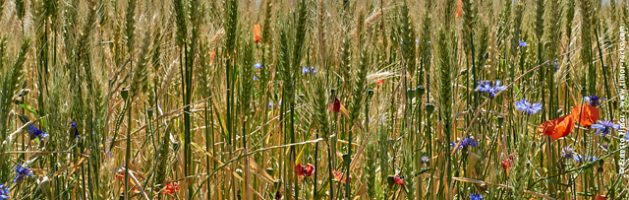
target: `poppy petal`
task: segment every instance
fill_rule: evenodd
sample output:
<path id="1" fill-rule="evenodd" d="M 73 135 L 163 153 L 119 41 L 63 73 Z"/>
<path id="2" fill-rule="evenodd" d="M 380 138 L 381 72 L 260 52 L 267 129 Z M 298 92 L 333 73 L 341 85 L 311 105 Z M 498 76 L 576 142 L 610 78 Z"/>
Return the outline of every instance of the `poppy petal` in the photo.
<path id="1" fill-rule="evenodd" d="M 573 119 L 572 115 L 567 115 L 556 119 L 547 121 L 543 123 L 538 127 L 538 131 L 545 135 L 546 135 L 552 138 L 550 139 L 556 140 L 563 137 L 567 136 L 573 129 L 575 120 Z"/>
<path id="2" fill-rule="evenodd" d="M 597 107 L 587 104 L 583 104 L 580 106 L 574 106 L 572 110 L 571 109 L 571 114 L 575 120 L 576 121 L 582 126 L 588 127 L 595 123 L 599 118 L 600 117 L 600 113 Z"/>
<path id="3" fill-rule="evenodd" d="M 339 99 L 337 98 L 335 98 L 328 106 L 328 108 L 330 112 L 334 112 L 336 113 L 340 112 L 341 104 Z"/>
<path id="4" fill-rule="evenodd" d="M 393 177 L 393 180 L 394 184 L 401 186 L 405 185 L 405 181 L 404 178 L 400 177 L 402 176 L 397 175 Z"/>
<path id="5" fill-rule="evenodd" d="M 314 165 L 313 165 L 309 163 L 303 167 L 304 175 L 307 176 L 312 176 L 314 173 L 315 169 Z"/>
<path id="6" fill-rule="evenodd" d="M 595 198 L 595 200 L 607 200 L 607 197 L 603 195 L 597 195 Z"/>
<path id="7" fill-rule="evenodd" d="M 295 167 L 295 173 L 299 176 L 304 176 L 305 172 L 303 171 L 305 171 L 303 166 L 300 164 L 296 164 Z"/>
<path id="8" fill-rule="evenodd" d="M 461 0 L 457 0 L 456 11 L 455 15 L 457 18 L 462 16 L 463 12 L 463 1 Z"/>
<path id="9" fill-rule="evenodd" d="M 261 27 L 260 24 L 255 24 L 253 27 L 253 38 L 255 43 L 259 43 L 262 39 L 261 31 Z"/>

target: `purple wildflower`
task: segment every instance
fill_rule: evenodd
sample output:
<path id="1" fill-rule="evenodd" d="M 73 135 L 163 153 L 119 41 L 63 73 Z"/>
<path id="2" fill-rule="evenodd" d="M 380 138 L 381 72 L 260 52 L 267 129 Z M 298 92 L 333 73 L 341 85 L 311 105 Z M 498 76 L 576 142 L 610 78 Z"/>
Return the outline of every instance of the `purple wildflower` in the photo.
<path id="1" fill-rule="evenodd" d="M 78 133 L 77 123 L 74 121 L 72 121 L 71 124 L 71 131 L 75 139 L 76 139 L 80 138 L 79 131 Z"/>
<path id="2" fill-rule="evenodd" d="M 465 147 L 469 146 L 473 147 L 477 147 L 478 145 L 477 141 L 473 138 L 468 136 L 469 137 L 464 138 L 461 143 L 461 145 Z"/>
<path id="3" fill-rule="evenodd" d="M 6 200 L 10 199 L 9 193 L 10 193 L 9 189 L 10 188 L 4 185 L 5 184 L 0 184 L 0 200 Z"/>
<path id="4" fill-rule="evenodd" d="M 564 158 L 573 158 L 573 157 L 575 154 L 574 150 L 571 146 L 567 146 L 562 149 L 561 156 Z"/>
<path id="5" fill-rule="evenodd" d="M 28 132 L 31 139 L 39 138 L 40 140 L 48 137 L 48 133 L 45 132 L 39 129 L 34 125 L 32 124 L 28 124 L 26 128 L 27 128 L 27 132 Z"/>
<path id="6" fill-rule="evenodd" d="M 527 47 L 528 46 L 527 42 L 523 41 L 524 40 L 519 40 L 519 47 L 524 48 L 522 47 Z"/>
<path id="7" fill-rule="evenodd" d="M 256 69 L 262 69 L 263 67 L 263 65 L 261 63 L 257 63 L 252 66 Z"/>
<path id="8" fill-rule="evenodd" d="M 471 193 L 469 196 L 469 199 L 472 200 L 483 200 L 483 196 L 480 194 L 475 193 Z"/>
<path id="9" fill-rule="evenodd" d="M 456 147 L 457 144 L 460 143 L 457 149 L 461 149 L 467 147 L 476 147 L 478 146 L 478 142 L 473 138 L 469 136 L 460 141 L 454 142 L 450 142 L 450 146 L 452 147 Z"/>
<path id="10" fill-rule="evenodd" d="M 423 154 L 420 158 L 421 163 L 427 163 L 431 160 L 430 159 L 428 156 L 424 155 Z"/>
<path id="11" fill-rule="evenodd" d="M 310 74 L 313 75 L 317 73 L 317 69 L 315 67 L 309 66 L 306 66 L 302 67 L 302 74 L 306 75 Z"/>
<path id="12" fill-rule="evenodd" d="M 516 109 L 529 115 L 532 115 L 538 113 L 542 108 L 542 104 L 540 103 L 531 103 L 528 101 L 524 99 L 521 100 L 516 102 L 515 105 Z"/>
<path id="13" fill-rule="evenodd" d="M 254 75 L 252 79 L 254 80 L 252 81 L 256 81 L 260 79 L 258 77 Z"/>
<path id="14" fill-rule="evenodd" d="M 591 128 L 596 129 L 595 134 L 599 135 L 599 134 L 604 137 L 608 134 L 609 134 L 612 129 L 618 130 L 620 127 L 620 125 L 618 124 L 613 123 L 613 122 L 605 120 L 605 121 L 598 120 L 597 123 L 593 124 L 591 127 Z"/>
<path id="15" fill-rule="evenodd" d="M 599 106 L 600 104 L 600 99 L 599 97 L 595 95 L 590 95 L 592 96 L 588 96 L 584 97 L 584 101 L 592 106 Z"/>
<path id="16" fill-rule="evenodd" d="M 26 124 L 26 130 L 28 133 L 30 137 L 30 139 L 34 139 L 36 138 L 40 139 L 40 140 L 48 137 L 48 133 L 45 132 L 37 128 L 34 124 L 28 122 L 30 122 L 30 121 L 27 116 L 23 115 L 19 115 L 19 119 L 20 119 L 22 123 Z"/>
<path id="17" fill-rule="evenodd" d="M 475 89 L 476 93 L 477 92 L 487 93 L 490 97 L 494 97 L 499 93 L 507 89 L 507 86 L 502 85 L 500 80 L 496 80 L 494 84 L 492 85 L 493 84 L 489 81 L 485 80 L 481 81 L 479 81 L 478 85 Z"/>
<path id="18" fill-rule="evenodd" d="M 32 173 L 31 169 L 24 167 L 20 164 L 19 164 L 15 166 L 16 175 L 13 180 L 14 184 L 15 183 L 21 182 L 25 177 L 32 177 L 33 174 Z"/>
<path id="19" fill-rule="evenodd" d="M 598 158 L 595 156 L 585 156 L 577 154 L 576 153 L 573 157 L 573 159 L 577 162 L 593 162 L 597 160 Z"/>
<path id="20" fill-rule="evenodd" d="M 486 80 L 481 80 L 483 81 L 479 81 L 477 87 L 476 86 L 475 91 L 483 92 L 487 92 L 491 90 L 492 89 L 491 82 Z"/>

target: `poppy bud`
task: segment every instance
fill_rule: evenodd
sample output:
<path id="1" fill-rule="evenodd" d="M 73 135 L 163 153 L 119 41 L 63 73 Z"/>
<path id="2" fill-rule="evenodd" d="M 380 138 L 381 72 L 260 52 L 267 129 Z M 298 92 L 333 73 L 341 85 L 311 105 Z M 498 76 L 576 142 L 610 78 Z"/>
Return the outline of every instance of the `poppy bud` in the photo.
<path id="1" fill-rule="evenodd" d="M 425 106 L 425 108 L 428 113 L 432 113 L 435 109 L 435 108 L 434 104 L 430 103 L 427 103 Z"/>
<path id="2" fill-rule="evenodd" d="M 129 90 L 127 88 L 123 88 L 120 94 L 121 94 L 121 97 L 125 100 L 127 99 L 129 94 Z"/>
<path id="3" fill-rule="evenodd" d="M 271 174 L 275 173 L 274 172 L 274 169 L 271 167 L 269 167 L 265 169 L 266 173 Z"/>
<path id="4" fill-rule="evenodd" d="M 351 161 L 351 156 L 349 154 L 345 154 L 342 156 L 344 163 L 349 164 Z"/>
<path id="5" fill-rule="evenodd" d="M 417 86 L 416 90 L 418 95 L 423 95 L 425 91 L 425 87 L 424 85 L 421 85 Z"/>
<path id="6" fill-rule="evenodd" d="M 497 117 L 497 120 L 498 124 L 501 124 L 499 125 L 503 124 L 504 120 L 504 116 L 500 115 Z"/>

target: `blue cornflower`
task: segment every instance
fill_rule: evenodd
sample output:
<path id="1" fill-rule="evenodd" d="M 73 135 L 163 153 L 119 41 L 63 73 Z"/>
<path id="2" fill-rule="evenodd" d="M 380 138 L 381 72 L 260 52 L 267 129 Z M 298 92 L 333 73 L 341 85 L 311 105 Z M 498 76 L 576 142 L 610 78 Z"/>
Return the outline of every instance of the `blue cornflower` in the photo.
<path id="1" fill-rule="evenodd" d="M 31 139 L 39 138 L 40 140 L 48 137 L 48 133 L 45 132 L 39 129 L 34 125 L 32 124 L 28 124 L 26 128 L 27 128 L 27 132 L 28 132 Z"/>
<path id="2" fill-rule="evenodd" d="M 428 156 L 424 155 L 423 154 L 420 158 L 421 163 L 427 163 L 431 160 L 430 159 Z"/>
<path id="3" fill-rule="evenodd" d="M 273 101 L 269 101 L 268 106 L 269 110 L 270 109 L 274 107 L 274 105 Z"/>
<path id="4" fill-rule="evenodd" d="M 616 124 L 610 121 L 605 120 L 605 121 L 598 120 L 596 124 L 591 125 L 591 128 L 596 129 L 596 130 L 595 134 L 599 134 L 604 137 L 605 136 L 610 133 L 611 130 L 614 129 L 618 130 L 620 128 L 620 124 Z"/>
<path id="5" fill-rule="evenodd" d="M 593 162 L 597 160 L 598 158 L 595 156 L 585 156 L 577 154 L 576 153 L 573 157 L 573 159 L 577 162 Z"/>
<path id="6" fill-rule="evenodd" d="M 33 175 L 30 168 L 24 167 L 20 164 L 17 164 L 15 168 L 16 175 L 13 180 L 14 184 L 15 183 L 21 182 L 25 177 L 30 177 Z"/>
<path id="7" fill-rule="evenodd" d="M 590 95 L 592 96 L 588 96 L 584 97 L 584 101 L 592 106 L 599 106 L 600 104 L 600 99 L 599 97 L 595 95 Z"/>
<path id="8" fill-rule="evenodd" d="M 9 192 L 10 194 L 9 190 L 9 187 L 5 186 L 4 184 L 0 184 L 0 200 L 6 200 L 10 199 Z"/>
<path id="9" fill-rule="evenodd" d="M 471 193 L 469 196 L 469 199 L 472 200 L 483 200 L 483 196 L 480 194 L 475 193 Z"/>
<path id="10" fill-rule="evenodd" d="M 468 147 L 466 146 L 477 147 L 478 145 L 478 144 L 476 140 L 471 137 L 467 136 L 469 137 L 464 138 L 461 143 L 461 146 Z"/>
<path id="11" fill-rule="evenodd" d="M 516 109 L 525 113 L 529 115 L 532 115 L 538 113 L 542 108 L 542 104 L 540 103 L 533 103 L 533 104 L 528 101 L 524 99 L 521 100 L 516 102 L 515 105 Z"/>
<path id="12" fill-rule="evenodd" d="M 30 121 L 27 116 L 23 115 L 19 115 L 19 119 L 23 122 L 22 123 L 26 124 L 26 130 L 28 133 L 30 137 L 30 139 L 34 139 L 36 138 L 40 139 L 40 140 L 48 137 L 48 133 L 45 132 L 37 128 L 34 124 L 28 122 Z"/>
<path id="13" fill-rule="evenodd" d="M 625 134 L 625 141 L 629 141 L 629 129 Z"/>
<path id="14" fill-rule="evenodd" d="M 263 65 L 261 63 L 257 63 L 252 66 L 256 69 L 262 69 L 263 67 Z"/>
<path id="15" fill-rule="evenodd" d="M 309 66 L 306 66 L 302 67 L 302 74 L 306 75 L 309 74 L 313 75 L 317 73 L 317 69 L 315 67 Z"/>
<path id="16" fill-rule="evenodd" d="M 519 47 L 527 47 L 528 46 L 527 42 L 523 41 L 524 40 L 519 40 Z"/>
<path id="17" fill-rule="evenodd" d="M 80 138 L 79 131 L 78 133 L 77 123 L 74 121 L 72 121 L 71 124 L 71 130 L 74 137 L 76 139 Z"/>
<path id="18" fill-rule="evenodd" d="M 478 142 L 473 138 L 469 136 L 460 141 L 460 143 L 457 149 L 461 149 L 467 147 L 476 147 L 478 146 Z M 456 142 L 450 142 L 450 146 L 452 147 L 456 147 L 457 143 L 459 143 L 458 141 Z"/>
<path id="19" fill-rule="evenodd" d="M 492 89 L 491 82 L 486 80 L 481 80 L 483 81 L 479 81 L 477 87 L 476 86 L 475 91 L 483 92 L 487 92 L 491 90 Z"/>
<path id="20" fill-rule="evenodd" d="M 574 150 L 571 146 L 567 146 L 562 149 L 561 156 L 564 158 L 573 158 L 575 154 Z"/>
<path id="21" fill-rule="evenodd" d="M 481 81 L 479 81 L 478 85 L 475 89 L 476 93 L 477 92 L 487 93 L 490 97 L 494 97 L 499 93 L 507 89 L 507 86 L 502 85 L 500 80 L 496 80 L 494 84 L 492 85 L 493 84 L 489 81 L 485 80 Z"/>
<path id="22" fill-rule="evenodd" d="M 255 74 L 252 79 L 254 80 L 252 81 L 256 81 L 259 80 L 259 79 Z"/>
<path id="23" fill-rule="evenodd" d="M 522 40 L 521 40 L 519 41 L 518 42 L 518 46 L 523 47 L 521 48 L 529 46 L 528 42 L 527 44 L 526 41 Z"/>

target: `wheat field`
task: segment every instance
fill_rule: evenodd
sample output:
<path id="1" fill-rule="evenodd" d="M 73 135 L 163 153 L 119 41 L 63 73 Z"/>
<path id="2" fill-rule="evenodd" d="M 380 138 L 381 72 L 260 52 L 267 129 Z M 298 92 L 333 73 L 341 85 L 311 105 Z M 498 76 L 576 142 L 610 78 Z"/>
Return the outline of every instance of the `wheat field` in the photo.
<path id="1" fill-rule="evenodd" d="M 625 99 L 626 41 L 629 24 L 629 0 L 201 0 L 0 0 L 0 200 L 43 199 L 226 199 L 235 200 L 270 199 L 456 199 L 460 200 L 525 199 L 629 199 L 626 151 L 627 131 L 625 117 L 629 101 Z"/>

